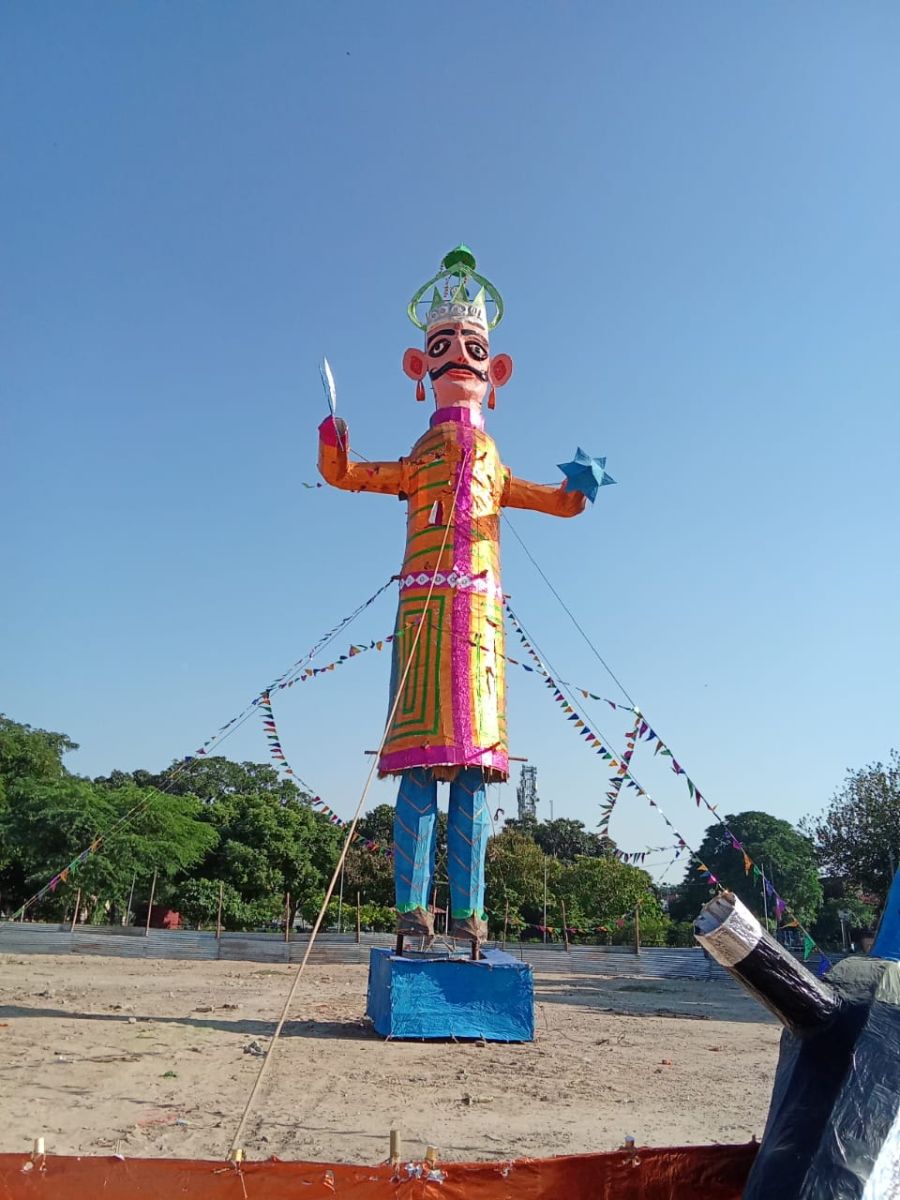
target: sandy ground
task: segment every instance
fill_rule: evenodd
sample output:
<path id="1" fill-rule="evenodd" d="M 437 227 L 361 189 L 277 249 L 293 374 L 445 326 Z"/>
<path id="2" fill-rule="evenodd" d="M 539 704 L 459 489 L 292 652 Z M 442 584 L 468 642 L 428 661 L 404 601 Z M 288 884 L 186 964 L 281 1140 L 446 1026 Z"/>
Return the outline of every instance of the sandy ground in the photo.
<path id="1" fill-rule="evenodd" d="M 491 1159 L 615 1149 L 629 1133 L 641 1144 L 740 1142 L 762 1133 L 774 1071 L 780 1027 L 733 984 L 535 974 L 537 1040 L 526 1045 L 383 1042 L 364 1020 L 366 971 L 357 965 L 308 969 L 241 1138 L 247 1156 L 372 1163 L 386 1159 L 390 1127 L 400 1128 L 404 1155 L 420 1159 L 430 1143 L 447 1159 Z M 235 1133 L 296 968 L 249 963 L 132 961 L 105 957 L 0 956 L 0 1151 L 23 1151 L 43 1134 L 48 1152 L 109 1154 L 117 1144 L 124 1155 L 225 1158 Z"/>

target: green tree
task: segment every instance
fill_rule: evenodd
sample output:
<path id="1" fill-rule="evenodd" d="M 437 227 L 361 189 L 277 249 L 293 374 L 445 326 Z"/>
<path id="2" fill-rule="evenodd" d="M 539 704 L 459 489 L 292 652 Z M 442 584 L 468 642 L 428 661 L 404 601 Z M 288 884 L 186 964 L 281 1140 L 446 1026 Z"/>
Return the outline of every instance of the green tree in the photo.
<path id="1" fill-rule="evenodd" d="M 757 810 L 726 816 L 727 828 L 744 847 L 751 860 L 765 870 L 766 876 L 794 914 L 807 925 L 814 919 L 822 903 L 822 887 L 818 874 L 814 847 L 810 838 L 798 832 L 789 822 Z M 735 892 L 761 920 L 764 914 L 761 879 L 746 871 L 742 854 L 733 844 L 725 826 L 718 822 L 708 827 L 699 851 L 701 860 L 722 885 Z M 676 921 L 693 919 L 714 891 L 698 869 L 698 864 L 692 861 L 687 865 L 685 878 L 677 896 L 670 902 L 670 916 Z M 773 899 L 768 899 L 769 916 L 773 917 Z"/>
<path id="2" fill-rule="evenodd" d="M 10 898 L 16 907 L 101 837 L 100 845 L 73 868 L 67 878 L 40 902 L 40 915 L 58 916 L 69 907 L 76 889 L 81 889 L 83 910 L 89 919 L 103 920 L 111 909 L 123 910 L 134 878 L 148 879 L 156 870 L 160 876 L 159 897 L 163 900 L 166 883 L 201 859 L 215 841 L 215 833 L 199 820 L 200 804 L 192 797 L 172 796 L 132 784 L 114 789 L 68 774 L 56 779 L 19 781 L 0 816 L 0 841 L 19 865 L 22 885 L 18 895 Z"/>
<path id="3" fill-rule="evenodd" d="M 365 904 L 381 907 L 392 907 L 395 901 L 393 860 L 387 853 L 369 851 L 364 844 L 365 840 L 377 843 L 379 847 L 389 849 L 393 841 L 393 805 L 382 804 L 362 816 L 356 828 L 362 840 L 355 842 L 349 849 L 345 864 L 344 896 L 346 901 L 355 905 L 357 891 Z"/>
<path id="4" fill-rule="evenodd" d="M 834 898 L 826 901 L 811 931 L 818 942 L 828 948 L 838 950 L 843 948 L 843 936 L 839 914 L 843 912 L 850 913 L 849 918 L 844 921 L 848 936 L 852 936 L 852 931 L 858 929 L 874 929 L 876 921 L 876 912 L 875 908 L 854 897 L 840 899 Z"/>
<path id="5" fill-rule="evenodd" d="M 641 906 L 641 921 L 647 925 L 645 941 L 651 945 L 650 930 L 653 923 L 661 927 L 665 926 L 665 920 L 648 872 L 611 858 L 579 857 L 574 863 L 564 868 L 556 884 L 555 894 L 565 902 L 567 924 L 575 928 L 593 932 L 603 928 L 611 932 L 616 929 L 616 921 L 627 919 L 637 906 Z"/>
<path id="6" fill-rule="evenodd" d="M 0 803 L 7 794 L 14 793 L 17 785 L 29 781 L 48 781 L 58 779 L 67 773 L 62 761 L 63 755 L 79 747 L 64 734 L 38 729 L 16 722 L 0 713 Z"/>
<path id="7" fill-rule="evenodd" d="M 559 818 L 552 820 L 538 823 L 534 826 L 532 836 L 540 848 L 548 855 L 564 863 L 573 863 L 581 856 L 599 857 L 609 854 L 612 844 L 609 839 L 588 830 L 580 820 L 565 818 Z"/>
<path id="8" fill-rule="evenodd" d="M 221 911 L 222 927 L 226 929 L 239 929 L 252 928 L 261 923 L 270 920 L 270 905 L 248 904 L 234 887 L 221 881 L 201 877 L 187 880 L 179 885 L 177 907 L 187 922 L 198 927 L 215 926 L 221 893 L 222 906 Z"/>
<path id="9" fill-rule="evenodd" d="M 284 894 L 290 891 L 292 914 L 315 894 L 324 891 L 338 859 L 343 833 L 300 799 L 284 804 L 276 793 L 266 791 L 255 794 L 229 794 L 201 806 L 202 819 L 217 833 L 215 845 L 202 864 L 197 876 L 210 880 L 221 880 L 233 888 L 246 904 L 255 904 L 255 914 L 266 913 L 269 919 L 279 919 L 284 912 Z"/>
<path id="10" fill-rule="evenodd" d="M 176 762 L 160 774 L 113 772 L 104 783 L 115 789 L 130 786 L 134 780 L 146 781 L 175 795 L 190 796 L 198 803 L 200 821 L 214 833 L 213 844 L 190 880 L 183 880 L 172 900 L 195 920 L 214 921 L 211 896 L 218 898 L 218 882 L 223 882 L 229 902 L 222 907 L 225 928 L 245 928 L 284 918 L 284 894 L 291 893 L 291 916 L 324 892 L 339 855 L 343 832 L 310 806 L 309 797 L 291 780 L 283 777 L 270 765 L 251 762 L 235 763 L 221 756 L 197 757 L 188 763 Z"/>
<path id="11" fill-rule="evenodd" d="M 159 774 L 137 769 L 133 772 L 113 771 L 109 777 L 101 777 L 94 781 L 113 787 L 120 787 L 135 783 L 182 795 L 190 794 L 207 803 L 212 803 L 232 796 L 269 795 L 286 804 L 309 797 L 292 781 L 281 776 L 272 765 L 250 762 L 237 763 L 218 755 L 174 762 Z"/>
<path id="12" fill-rule="evenodd" d="M 805 818 L 800 827 L 814 839 L 820 863 L 827 872 L 843 880 L 848 890 L 873 893 L 884 901 L 894 873 L 900 865 L 900 752 L 892 750 L 887 764 L 876 763 L 848 773 L 842 787 L 832 798 L 824 814 L 815 818 Z"/>
<path id="13" fill-rule="evenodd" d="M 33 728 L 0 714 L 0 912 L 19 903 L 27 888 L 25 864 L 19 859 L 17 849 L 2 834 L 4 814 L 20 795 L 22 785 L 38 781 L 48 782 L 60 779 L 67 774 L 62 762 L 63 755 L 78 747 L 64 734 Z"/>
<path id="14" fill-rule="evenodd" d="M 542 920 L 545 877 L 546 872 L 548 898 L 552 901 L 553 890 L 562 868 L 559 863 L 545 855 L 534 841 L 519 829 L 508 825 L 500 833 L 489 840 L 486 863 L 486 903 L 491 931 L 495 933 L 502 931 L 507 903 L 511 917 L 518 917 L 524 924 L 539 924 Z"/>

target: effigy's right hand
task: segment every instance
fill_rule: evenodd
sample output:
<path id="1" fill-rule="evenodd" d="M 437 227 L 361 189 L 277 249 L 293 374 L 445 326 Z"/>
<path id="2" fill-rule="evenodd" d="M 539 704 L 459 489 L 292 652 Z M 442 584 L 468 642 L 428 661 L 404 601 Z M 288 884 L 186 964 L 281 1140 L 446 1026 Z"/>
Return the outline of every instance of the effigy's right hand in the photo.
<path id="1" fill-rule="evenodd" d="M 320 442 L 331 447 L 346 446 L 348 441 L 348 429 L 347 424 L 343 419 L 329 415 L 322 422 L 318 428 Z"/>

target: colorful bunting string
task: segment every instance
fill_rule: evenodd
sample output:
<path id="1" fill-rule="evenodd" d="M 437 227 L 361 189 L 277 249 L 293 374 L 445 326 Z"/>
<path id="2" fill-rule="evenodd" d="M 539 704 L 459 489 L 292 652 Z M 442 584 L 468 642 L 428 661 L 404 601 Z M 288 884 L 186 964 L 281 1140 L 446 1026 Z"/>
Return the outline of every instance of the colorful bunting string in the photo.
<path id="1" fill-rule="evenodd" d="M 278 769 L 301 785 L 310 797 L 310 804 L 316 808 L 334 825 L 341 828 L 346 828 L 347 824 L 320 796 L 312 794 L 312 790 L 297 774 L 289 764 L 284 752 L 276 723 L 270 695 L 267 691 L 260 698 L 259 706 L 265 735 L 269 745 L 269 752 Z M 361 843 L 370 852 L 383 854 L 392 858 L 392 847 L 387 847 L 354 831 L 353 841 Z"/>
<path id="2" fill-rule="evenodd" d="M 567 699 L 562 689 L 569 686 L 553 680 L 522 625 L 507 602 L 505 609 L 523 645 L 539 666 L 547 684 L 553 688 L 555 700 L 561 705 L 568 720 L 577 722 L 575 726 L 600 755 L 610 761 L 610 767 L 619 767 L 607 796 L 608 804 L 601 807 L 601 829 L 608 829 L 609 818 L 623 783 L 637 791 L 656 810 L 678 839 L 678 847 L 688 850 L 691 856 L 700 864 L 697 869 L 712 887 L 721 887 L 720 882 L 678 831 L 658 804 L 633 776 L 629 768 L 632 746 L 628 745 L 620 760 L 616 760 L 603 744 L 601 736 L 591 730 L 587 722 Z M 613 709 L 619 708 L 635 713 L 637 723 L 628 738 L 628 743 L 643 739 L 648 742 L 655 742 L 654 753 L 670 758 L 673 773 L 684 777 L 688 791 L 698 807 L 702 803 L 723 827 L 734 849 L 742 854 L 745 872 L 763 877 L 767 893 L 773 900 L 778 913 L 791 917 L 804 936 L 804 962 L 815 949 L 825 959 L 824 953 L 807 930 L 756 865 L 742 844 L 735 836 L 717 810 L 703 795 L 669 748 L 652 727 L 637 706 L 622 705 L 579 688 L 585 698 L 602 699 Z M 812 946 L 807 954 L 806 938 Z"/>
<path id="3" fill-rule="evenodd" d="M 601 806 L 601 813 L 599 829 L 601 836 L 609 837 L 609 823 L 614 809 L 619 796 L 623 781 L 629 773 L 630 767 L 636 744 L 638 728 L 642 720 L 639 713 L 632 729 L 628 734 L 626 740 L 626 750 L 622 757 L 621 763 L 616 764 L 615 760 L 610 764 L 616 767 L 615 773 L 610 780 L 610 790 L 606 792 L 607 803 Z"/>
<path id="4" fill-rule="evenodd" d="M 605 744 L 603 735 L 593 730 L 585 718 L 578 710 L 577 702 L 569 686 L 553 677 L 518 619 L 507 602 L 504 607 L 523 645 L 538 667 L 538 673 L 542 675 L 556 702 L 588 746 L 605 760 L 616 772 L 615 778 L 618 782 L 611 791 L 620 792 L 623 785 L 646 798 L 651 807 L 655 808 L 677 839 L 677 849 L 686 850 L 699 862 L 699 857 L 669 819 L 661 807 L 640 784 L 633 774 L 629 765 L 634 748 L 626 746 L 626 751 L 618 759 Z M 634 713 L 636 718 L 634 728 L 640 730 L 643 720 L 639 709 L 635 706 L 618 704 L 611 700 L 605 699 L 612 709 L 619 708 Z M 601 821 L 607 807 L 611 808 L 615 803 L 607 794 L 607 804 L 601 811 Z M 569 689 L 570 699 L 567 699 L 563 689 Z"/>
<path id="5" fill-rule="evenodd" d="M 635 905 L 630 907 L 622 914 L 611 920 L 610 924 L 601 924 L 589 929 L 582 928 L 566 924 L 565 929 L 566 933 L 582 936 L 597 933 L 611 933 L 613 927 L 621 929 L 634 917 L 635 908 L 640 909 L 644 903 L 644 898 L 640 898 Z M 563 936 L 563 926 L 546 926 L 539 924 L 534 926 L 539 932 Z"/>
<path id="6" fill-rule="evenodd" d="M 206 757 L 223 741 L 238 729 L 250 716 L 258 706 L 262 696 L 277 688 L 286 686 L 301 673 L 309 661 L 373 604 L 400 577 L 393 575 L 366 600 L 320 637 L 307 653 L 258 695 L 239 713 L 224 724 L 192 754 L 184 756 L 172 771 L 165 785 L 159 791 L 168 792 L 178 777 L 199 757 Z M 116 831 L 130 822 L 150 803 L 151 797 L 140 801 L 127 812 L 35 893 L 12 915 L 12 920 L 22 920 L 28 909 L 50 893 L 55 893 L 60 883 L 67 882 L 70 875 Z M 375 642 L 377 650 L 382 647 Z"/>
<path id="7" fill-rule="evenodd" d="M 771 880 L 766 878 L 761 868 L 756 865 L 744 846 L 731 830 L 725 820 L 719 813 L 716 806 L 708 801 L 666 744 L 644 719 L 639 729 L 639 737 L 655 742 L 654 753 L 670 758 L 673 772 L 684 779 L 689 794 L 698 808 L 702 804 L 721 826 L 732 848 L 742 856 L 745 874 L 752 874 L 754 878 L 762 880 L 767 896 L 773 901 L 777 925 L 786 916 L 795 922 L 803 935 L 803 959 L 805 963 L 815 949 L 826 962 L 827 957 L 804 926 L 776 890 Z M 713 875 L 708 878 L 718 883 Z"/>
<path id="8" fill-rule="evenodd" d="M 675 850 L 675 858 L 679 857 L 685 847 L 677 844 L 674 846 L 668 845 L 656 847 L 648 848 L 642 851 L 631 852 L 623 851 L 616 847 L 612 852 L 615 857 L 623 862 L 637 865 L 642 864 L 646 861 L 647 857 L 656 853 L 667 852 L 671 850 Z"/>
<path id="9" fill-rule="evenodd" d="M 767 893 L 773 898 L 777 920 L 789 915 L 803 934 L 803 957 L 806 962 L 815 949 L 821 954 L 820 974 L 832 964 L 766 878 L 711 803 L 703 795 L 636 705 L 624 705 L 580 687 L 576 689 L 583 698 L 607 703 L 613 711 L 621 709 L 635 714 L 634 726 L 627 735 L 625 752 L 618 759 L 564 692 L 568 690 L 573 701 L 573 685 L 553 678 L 508 602 L 506 613 L 535 667 L 504 654 L 506 662 L 540 675 L 581 739 L 614 770 L 606 796 L 607 803 L 601 806 L 600 833 L 607 836 L 610 818 L 623 786 L 633 789 L 643 796 L 677 837 L 676 853 L 685 850 L 700 863 L 697 869 L 712 886 L 721 886 L 648 792 L 636 780 L 629 768 L 638 740 L 654 743 L 654 753 L 670 758 L 673 773 L 684 777 L 689 794 L 699 808 L 702 803 L 723 827 L 734 849 L 742 854 L 745 872 L 763 878 Z M 247 719 L 255 707 L 261 709 L 271 757 L 287 775 L 299 780 L 284 755 L 271 707 L 271 693 L 332 671 L 354 657 L 373 649 L 378 651 L 394 640 L 394 634 L 368 643 L 352 644 L 347 652 L 323 667 L 311 668 L 309 662 L 399 578 L 394 575 L 376 592 L 319 638 L 309 650 L 247 705 L 244 710 L 221 727 L 192 754 L 184 757 L 173 772 L 164 792 L 197 757 L 205 757 Z M 49 893 L 54 893 L 115 831 L 134 818 L 149 802 L 143 799 L 55 875 L 12 916 L 19 920 L 28 908 Z M 311 801 L 332 823 L 343 826 L 345 822 L 317 795 Z M 624 861 L 638 861 L 650 851 L 616 854 Z M 354 839 L 363 841 L 368 848 L 390 854 L 389 850 L 356 835 Z"/>
<path id="10" fill-rule="evenodd" d="M 240 713 L 222 726 L 191 755 L 185 756 L 182 762 L 188 764 L 195 758 L 207 756 L 216 745 L 247 720 L 259 703 L 263 694 L 292 685 L 305 671 L 309 662 L 378 599 L 400 577 L 393 575 L 375 591 L 371 596 L 319 638 L 317 642 L 299 659 L 255 697 Z M 334 663 L 318 670 L 332 670 L 338 664 Z"/>

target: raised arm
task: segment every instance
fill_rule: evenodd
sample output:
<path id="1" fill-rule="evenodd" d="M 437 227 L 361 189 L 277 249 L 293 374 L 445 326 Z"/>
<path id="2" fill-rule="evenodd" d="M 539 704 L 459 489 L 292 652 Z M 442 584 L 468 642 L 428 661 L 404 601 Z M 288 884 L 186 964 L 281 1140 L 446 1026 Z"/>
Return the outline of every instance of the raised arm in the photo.
<path id="1" fill-rule="evenodd" d="M 572 517 L 581 513 L 586 506 L 586 496 L 579 492 L 566 490 L 566 481 L 558 486 L 536 483 L 518 478 L 509 473 L 501 501 L 502 506 L 533 510 L 560 517 Z"/>
<path id="2" fill-rule="evenodd" d="M 318 469 L 326 482 L 340 489 L 357 492 L 364 491 L 386 494 L 399 495 L 408 491 L 406 461 L 356 463 L 349 460 L 349 433 L 345 420 L 328 416 L 319 427 L 319 450 Z"/>

